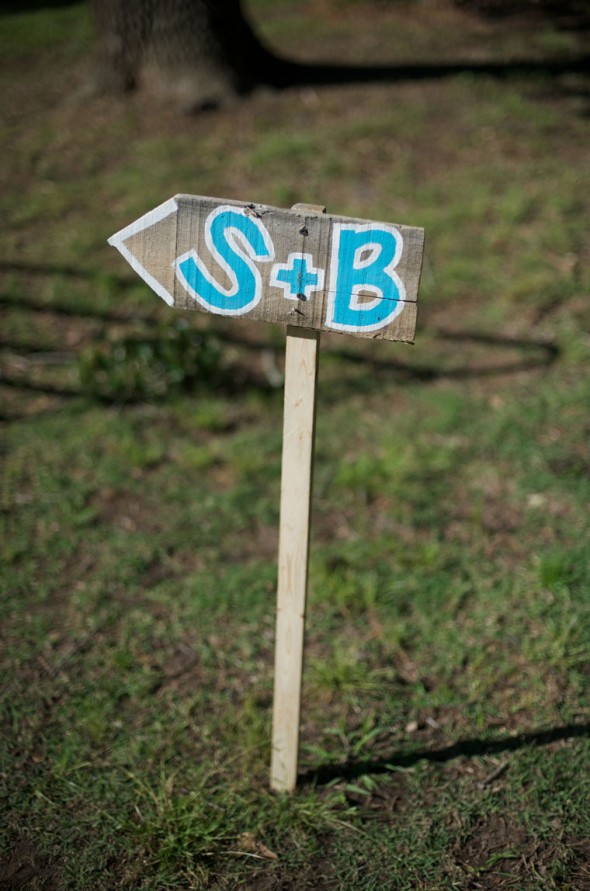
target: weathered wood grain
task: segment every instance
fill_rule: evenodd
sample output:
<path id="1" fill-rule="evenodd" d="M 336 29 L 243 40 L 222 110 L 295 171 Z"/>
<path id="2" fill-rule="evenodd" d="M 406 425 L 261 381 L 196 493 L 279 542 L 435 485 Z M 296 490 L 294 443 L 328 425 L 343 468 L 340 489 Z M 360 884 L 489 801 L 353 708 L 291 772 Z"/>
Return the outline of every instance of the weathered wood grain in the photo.
<path id="1" fill-rule="evenodd" d="M 327 320 L 334 300 L 356 300 L 355 306 L 375 302 L 376 292 L 369 285 L 365 291 L 356 283 L 357 297 L 353 298 L 345 276 L 335 277 L 334 272 L 335 251 L 342 227 L 362 229 L 368 226 L 381 226 L 397 234 L 403 247 L 393 271 L 400 284 L 401 300 L 382 297 L 383 315 L 397 313 L 388 323 L 376 329 L 348 331 L 354 335 L 398 341 L 413 342 L 416 323 L 416 310 L 424 241 L 423 229 L 388 223 L 377 223 L 297 209 L 286 210 L 265 205 L 181 194 L 173 198 L 111 237 L 108 242 L 118 248 L 139 275 L 169 304 L 178 308 L 217 312 L 223 315 L 240 315 L 250 319 L 319 330 L 340 331 L 338 327 Z M 181 273 L 183 267 L 178 259 L 190 260 L 191 254 L 199 258 L 218 288 L 231 293 L 232 277 L 215 254 L 207 230 L 213 215 L 224 208 L 251 221 L 269 235 L 272 256 L 250 260 L 260 278 L 260 298 L 245 312 L 210 307 L 197 299 Z M 304 256 L 320 288 L 310 287 L 305 294 L 289 293 L 276 277 L 289 275 L 288 269 L 294 255 Z M 239 253 L 247 257 L 248 251 L 243 239 L 239 236 L 232 241 Z M 359 265 L 366 261 L 362 256 Z"/>
<path id="2" fill-rule="evenodd" d="M 277 791 L 292 791 L 296 783 L 297 771 L 304 633 L 309 554 L 311 502 L 315 430 L 316 387 L 318 370 L 320 331 L 288 327 L 287 334 L 285 369 L 284 420 L 280 512 L 280 522 L 273 720 L 271 771 L 271 788 Z"/>

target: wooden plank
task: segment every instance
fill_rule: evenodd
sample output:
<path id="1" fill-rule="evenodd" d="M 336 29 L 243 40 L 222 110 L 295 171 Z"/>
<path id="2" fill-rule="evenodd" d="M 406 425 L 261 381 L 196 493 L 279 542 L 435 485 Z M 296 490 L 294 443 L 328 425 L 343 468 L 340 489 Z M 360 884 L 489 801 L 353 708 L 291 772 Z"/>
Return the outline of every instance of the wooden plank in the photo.
<path id="1" fill-rule="evenodd" d="M 271 788 L 276 791 L 292 791 L 296 785 L 297 769 L 304 632 L 309 553 L 310 520 L 315 430 L 315 414 L 320 332 L 301 328 L 289 327 L 287 331 L 285 381 L 278 580 L 271 774 Z"/>
<path id="2" fill-rule="evenodd" d="M 264 205 L 180 194 L 163 204 L 108 239 L 152 288 L 172 306 L 287 325 L 352 334 L 358 336 L 412 342 L 415 333 L 417 299 L 425 235 L 421 228 L 328 215 L 300 208 L 286 210 Z"/>

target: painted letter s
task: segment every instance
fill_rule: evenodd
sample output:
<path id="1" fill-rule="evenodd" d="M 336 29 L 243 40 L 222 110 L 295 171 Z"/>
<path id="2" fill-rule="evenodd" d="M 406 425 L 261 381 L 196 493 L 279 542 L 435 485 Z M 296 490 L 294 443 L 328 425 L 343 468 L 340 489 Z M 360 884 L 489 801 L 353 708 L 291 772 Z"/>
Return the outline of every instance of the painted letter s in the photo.
<path id="1" fill-rule="evenodd" d="M 236 316 L 245 314 L 257 305 L 262 296 L 262 279 L 255 261 L 266 262 L 274 259 L 274 247 L 267 229 L 259 219 L 245 214 L 234 207 L 225 205 L 212 210 L 205 223 L 205 240 L 210 253 L 226 274 L 231 284 L 226 288 L 215 279 L 195 249 L 179 257 L 175 262 L 177 278 L 190 295 L 208 311 L 221 315 Z"/>

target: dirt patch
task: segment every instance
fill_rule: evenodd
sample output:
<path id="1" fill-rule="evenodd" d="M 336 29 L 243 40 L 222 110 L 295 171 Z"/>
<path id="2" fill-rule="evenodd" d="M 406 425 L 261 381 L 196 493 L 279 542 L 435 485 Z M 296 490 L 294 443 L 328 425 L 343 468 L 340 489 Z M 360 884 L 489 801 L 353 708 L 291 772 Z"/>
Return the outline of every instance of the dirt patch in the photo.
<path id="1" fill-rule="evenodd" d="M 60 870 L 59 863 L 52 862 L 50 858 L 40 854 L 29 840 L 23 840 L 16 843 L 8 855 L 0 860 L 0 891 L 59 891 L 62 887 L 59 877 Z"/>
<path id="2" fill-rule="evenodd" d="M 577 891 L 589 891 L 590 887 L 590 841 L 586 840 L 579 840 L 570 843 L 570 848 L 572 855 L 572 862 L 570 874 L 570 881 Z"/>
<path id="3" fill-rule="evenodd" d="M 473 880 L 469 887 L 480 888 L 493 888 L 502 887 L 493 867 L 502 864 L 502 871 L 506 880 L 519 875 L 522 853 L 527 846 L 528 840 L 525 831 L 519 826 L 500 815 L 494 815 L 478 822 L 457 852 L 457 862 Z"/>
<path id="4" fill-rule="evenodd" d="M 465 874 L 467 881 L 466 888 L 487 891 L 499 888 L 521 888 L 531 879 L 538 881 L 546 876 L 549 882 L 556 861 L 568 865 L 558 879 L 563 883 L 560 887 L 574 888 L 578 891 L 587 891 L 590 887 L 590 844 L 586 841 L 563 842 L 559 840 L 552 842 L 535 838 L 508 816 L 496 814 L 478 822 L 456 852 L 456 862 Z"/>
<path id="5" fill-rule="evenodd" d="M 297 871 L 294 875 L 288 866 L 279 864 L 270 871 L 266 869 L 243 886 L 244 891 L 327 891 L 334 888 L 333 881 L 333 872 L 330 865 L 325 856 L 318 856 L 315 860 L 311 860 L 304 871 Z"/>
<path id="6" fill-rule="evenodd" d="M 148 509 L 148 504 L 139 494 L 122 488 L 116 489 L 111 486 L 105 486 L 98 491 L 90 503 L 91 508 L 96 511 L 100 521 L 127 532 L 135 532 L 139 530 L 146 532 L 160 532 L 162 527 L 162 522 L 154 512 Z"/>

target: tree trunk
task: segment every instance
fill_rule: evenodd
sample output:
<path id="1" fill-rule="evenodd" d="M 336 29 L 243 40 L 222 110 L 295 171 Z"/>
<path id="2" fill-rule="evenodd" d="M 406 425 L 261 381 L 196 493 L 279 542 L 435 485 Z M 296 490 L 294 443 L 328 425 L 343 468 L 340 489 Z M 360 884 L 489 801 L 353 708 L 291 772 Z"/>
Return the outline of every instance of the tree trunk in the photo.
<path id="1" fill-rule="evenodd" d="M 444 63 L 394 65 L 364 65 L 304 64 L 282 59 L 265 48 L 255 35 L 242 11 L 240 0 L 91 0 L 98 31 L 98 62 L 96 82 L 92 87 L 95 91 L 119 92 L 138 86 L 146 86 L 163 95 L 187 112 L 217 107 L 263 84 L 279 89 L 295 85 L 385 82 L 451 77 L 464 72 L 498 77 L 539 72 L 556 75 L 575 71 L 588 73 L 589 57 L 515 61 L 511 63 L 459 61 Z M 467 5 L 513 8 L 509 0 L 454 0 Z M 558 0 L 517 0 L 545 10 L 558 6 Z M 560 8 L 575 9 L 589 0 L 562 0 Z"/>
<path id="2" fill-rule="evenodd" d="M 251 90 L 260 83 L 273 83 L 281 79 L 278 73 L 282 63 L 260 43 L 243 14 L 239 0 L 91 0 L 98 33 L 97 86 L 99 90 L 115 92 L 143 86 L 170 98 L 187 111 L 215 107 Z"/>

